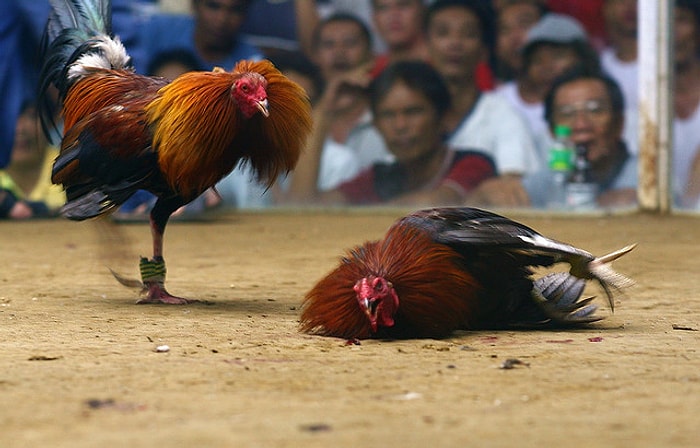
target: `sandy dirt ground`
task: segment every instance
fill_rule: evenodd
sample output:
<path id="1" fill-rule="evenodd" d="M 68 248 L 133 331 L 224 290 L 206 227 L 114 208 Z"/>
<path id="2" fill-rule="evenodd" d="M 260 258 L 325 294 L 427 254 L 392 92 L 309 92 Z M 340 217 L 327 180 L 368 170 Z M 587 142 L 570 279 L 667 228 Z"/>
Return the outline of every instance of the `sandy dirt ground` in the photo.
<path id="1" fill-rule="evenodd" d="M 609 217 L 564 218 L 508 214 L 546 234 L 601 254 L 635 241 L 640 246 L 614 266 L 639 283 L 617 299 L 615 313 L 586 329 L 558 331 L 459 332 L 443 340 L 367 341 L 351 346 L 341 340 L 298 333 L 299 301 L 316 280 L 332 268 L 346 248 L 381 235 L 402 211 L 230 213 L 210 223 L 173 223 L 166 236 L 169 290 L 174 294 L 201 299 L 205 302 L 184 306 L 134 305 L 139 294 L 116 283 L 106 267 L 136 277 L 138 256 L 151 254 L 147 224 L 119 225 L 115 234 L 96 224 L 55 221 L 0 224 L 0 447 L 418 447 L 513 446 L 700 447 L 700 297 L 698 286 L 700 218 L 676 216 L 663 218 L 643 214 Z M 512 369 L 500 368 L 510 357 L 523 361 Z M 155 350 L 162 345 L 170 346 L 166 353 Z"/>

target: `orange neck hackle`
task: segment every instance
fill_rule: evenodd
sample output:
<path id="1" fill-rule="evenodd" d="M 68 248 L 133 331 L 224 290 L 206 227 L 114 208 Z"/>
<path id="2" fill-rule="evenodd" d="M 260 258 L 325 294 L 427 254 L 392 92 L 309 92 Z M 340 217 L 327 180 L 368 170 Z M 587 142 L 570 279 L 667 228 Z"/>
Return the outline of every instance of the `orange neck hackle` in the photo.
<path id="1" fill-rule="evenodd" d="M 350 339 L 355 338 L 362 339 L 377 336 L 377 330 L 383 335 L 391 337 L 443 337 L 466 323 L 475 310 L 476 304 L 472 295 L 477 288 L 476 281 L 460 267 L 461 257 L 447 246 L 433 242 L 425 232 L 408 226 L 393 226 L 382 241 L 366 243 L 354 249 L 343 259 L 338 267 L 317 283 L 304 300 L 301 318 L 301 330 L 309 333 Z M 383 278 L 389 283 L 397 298 L 394 317 L 394 325 L 374 328 L 366 313 L 358 303 L 359 299 L 355 287 L 362 278 Z"/>
<path id="2" fill-rule="evenodd" d="M 211 72 L 193 72 L 182 75 L 159 91 L 159 97 L 146 107 L 147 118 L 153 130 L 153 145 L 158 154 L 159 165 L 164 176 L 173 190 L 186 197 L 193 197 L 215 184 L 241 161 L 249 163 L 259 179 L 270 185 L 282 174 L 294 168 L 311 127 L 310 103 L 302 88 L 285 77 L 268 61 L 240 61 L 232 73 L 217 69 Z M 264 79 L 266 98 L 258 91 L 252 111 L 242 111 L 232 89 L 242 79 Z"/>
<path id="3" fill-rule="evenodd" d="M 191 72 L 181 76 L 160 90 L 159 97 L 146 107 L 146 112 L 153 129 L 153 145 L 158 153 L 159 165 L 171 188 L 184 196 L 195 196 L 214 184 L 233 168 L 236 158 L 233 154 L 227 155 L 236 131 L 240 127 L 238 114 L 230 93 L 235 78 L 233 74 L 224 72 Z"/>

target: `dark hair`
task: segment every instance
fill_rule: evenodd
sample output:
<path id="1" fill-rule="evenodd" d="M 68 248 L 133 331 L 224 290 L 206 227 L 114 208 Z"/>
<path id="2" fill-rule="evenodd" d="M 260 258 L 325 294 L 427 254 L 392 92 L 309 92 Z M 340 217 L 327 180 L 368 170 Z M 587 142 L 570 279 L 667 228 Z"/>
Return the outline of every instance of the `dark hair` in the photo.
<path id="1" fill-rule="evenodd" d="M 308 77 L 316 90 L 317 96 L 321 92 L 323 85 L 323 80 L 317 67 L 300 51 L 282 51 L 270 56 L 270 60 L 280 72 L 293 71 Z M 311 98 L 312 101 L 316 98 Z"/>
<path id="2" fill-rule="evenodd" d="M 624 118 L 624 98 L 618 83 L 604 72 L 600 70 L 593 70 L 580 65 L 578 65 L 564 73 L 555 80 L 544 100 L 545 114 L 545 119 L 552 129 L 554 125 L 553 119 L 554 111 L 554 98 L 559 89 L 565 85 L 575 81 L 588 79 L 601 81 L 604 85 L 611 104 L 611 111 L 615 120 L 619 120 L 619 125 L 622 126 Z"/>
<path id="3" fill-rule="evenodd" d="M 425 16 L 424 27 L 426 31 L 433 18 L 436 13 L 446 8 L 453 7 L 462 7 L 472 12 L 477 18 L 480 24 L 481 39 L 491 53 L 495 43 L 495 14 L 493 9 L 488 1 L 480 0 L 436 0 L 428 6 Z"/>
<path id="4" fill-rule="evenodd" d="M 575 52 L 579 60 L 579 64 L 591 71 L 598 71 L 601 69 L 599 56 L 594 47 L 588 41 L 582 40 L 575 40 L 568 43 L 553 42 L 547 41 L 537 41 L 524 47 L 522 55 L 523 59 L 523 72 L 529 69 L 534 54 L 538 48 L 545 45 L 563 48 L 570 48 Z"/>
<path id="5" fill-rule="evenodd" d="M 411 89 L 420 92 L 431 102 L 440 118 L 444 116 L 451 106 L 451 99 L 449 90 L 439 73 L 430 65 L 421 61 L 410 61 L 406 60 L 394 63 L 385 68 L 378 77 L 373 80 L 369 88 L 371 109 L 375 113 L 379 103 L 396 83 L 403 82 Z"/>
<path id="6" fill-rule="evenodd" d="M 354 23 L 359 27 L 364 38 L 368 49 L 372 49 L 372 35 L 370 29 L 364 21 L 354 14 L 343 12 L 336 12 L 327 17 L 319 22 L 315 29 L 314 29 L 312 41 L 312 45 L 315 49 L 319 44 L 321 31 L 330 23 L 347 22 Z"/>
<path id="7" fill-rule="evenodd" d="M 683 8 L 689 10 L 694 16 L 695 21 L 700 27 L 700 1 L 696 0 L 675 0 L 675 8 Z"/>
<path id="8" fill-rule="evenodd" d="M 157 53 L 149 62 L 146 73 L 150 75 L 154 74 L 164 66 L 171 63 L 178 63 L 188 68 L 189 71 L 205 70 L 197 56 L 189 50 L 182 48 L 178 48 Z"/>
<path id="9" fill-rule="evenodd" d="M 241 4 L 240 4 L 238 9 L 241 14 L 247 14 L 250 8 L 250 7 L 254 0 L 241 0 Z M 202 2 L 202 0 L 192 0 L 192 4 L 193 6 L 197 4 Z"/>
<path id="10" fill-rule="evenodd" d="M 517 5 L 525 4 L 530 5 L 536 8 L 538 12 L 540 17 L 544 16 L 546 13 L 550 12 L 550 8 L 547 6 L 546 2 L 541 1 L 525 0 L 501 0 L 501 5 L 498 9 L 497 15 L 506 7 L 510 6 Z"/>

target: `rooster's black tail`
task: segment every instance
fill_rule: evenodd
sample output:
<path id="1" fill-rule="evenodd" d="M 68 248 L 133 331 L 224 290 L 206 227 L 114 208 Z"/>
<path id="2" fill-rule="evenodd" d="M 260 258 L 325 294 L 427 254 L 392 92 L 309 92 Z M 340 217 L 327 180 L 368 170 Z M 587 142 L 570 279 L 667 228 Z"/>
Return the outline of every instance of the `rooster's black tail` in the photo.
<path id="1" fill-rule="evenodd" d="M 119 39 L 111 36 L 111 0 L 50 0 L 51 8 L 42 43 L 43 53 L 43 64 L 39 80 L 40 109 L 43 128 L 47 135 L 51 136 L 51 129 L 55 127 L 54 119 L 55 111 L 49 90 L 52 85 L 57 88 L 59 104 L 63 101 L 70 87 L 88 73 L 97 69 L 120 69 L 130 66 L 130 58 Z"/>

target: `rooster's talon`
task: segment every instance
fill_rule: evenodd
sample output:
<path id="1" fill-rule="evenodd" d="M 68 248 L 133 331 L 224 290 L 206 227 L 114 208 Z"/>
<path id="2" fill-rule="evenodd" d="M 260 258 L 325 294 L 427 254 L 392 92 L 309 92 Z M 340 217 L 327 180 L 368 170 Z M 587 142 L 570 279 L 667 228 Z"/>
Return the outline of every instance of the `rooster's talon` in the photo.
<path id="1" fill-rule="evenodd" d="M 183 305 L 191 303 L 198 302 L 198 300 L 182 298 L 182 297 L 173 296 L 166 291 L 162 283 L 158 282 L 148 282 L 144 285 L 146 292 L 146 296 L 138 301 L 137 304 L 160 304 Z"/>

